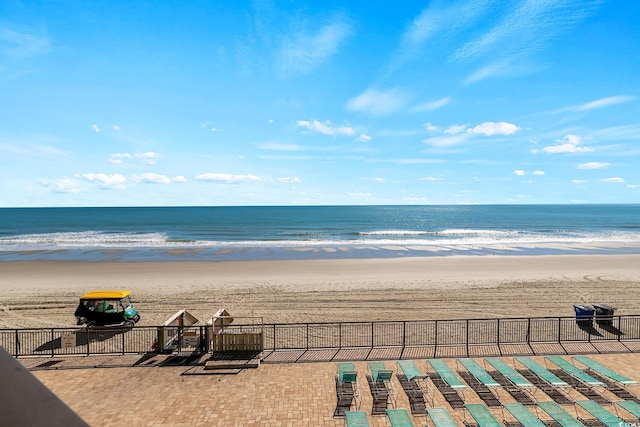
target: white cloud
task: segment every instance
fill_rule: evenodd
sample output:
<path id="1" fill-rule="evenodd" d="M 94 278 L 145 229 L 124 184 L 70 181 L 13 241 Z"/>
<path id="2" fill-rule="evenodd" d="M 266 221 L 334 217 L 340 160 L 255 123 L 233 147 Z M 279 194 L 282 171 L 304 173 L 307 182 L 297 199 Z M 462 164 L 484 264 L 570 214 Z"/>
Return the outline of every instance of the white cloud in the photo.
<path id="1" fill-rule="evenodd" d="M 284 183 L 295 184 L 300 183 L 302 182 L 300 178 L 296 177 L 281 177 L 283 178 L 278 178 L 278 181 Z"/>
<path id="2" fill-rule="evenodd" d="M 588 181 L 584 180 L 575 179 L 571 181 L 574 184 L 583 184 L 587 182 Z"/>
<path id="3" fill-rule="evenodd" d="M 613 96 L 609 97 L 603 98 L 575 107 L 577 111 L 582 111 L 595 109 L 602 108 L 610 106 L 628 102 L 633 100 L 636 98 L 632 96 Z"/>
<path id="4" fill-rule="evenodd" d="M 609 177 L 611 178 L 606 178 L 598 180 L 601 182 L 610 183 L 623 183 L 625 182 L 624 179 L 623 179 L 619 177 Z"/>
<path id="5" fill-rule="evenodd" d="M 331 136 L 355 136 L 356 132 L 352 127 L 343 126 L 343 127 L 334 127 L 330 121 L 326 121 L 323 123 L 317 120 L 308 121 L 304 120 L 300 120 L 296 123 L 300 126 L 312 131 Z"/>
<path id="6" fill-rule="evenodd" d="M 142 173 L 140 174 L 135 174 L 131 177 L 138 182 L 153 184 L 169 184 L 173 182 L 182 183 L 188 182 L 184 176 L 178 176 L 171 178 L 165 175 L 154 173 Z"/>
<path id="7" fill-rule="evenodd" d="M 95 133 L 99 133 L 100 132 L 100 128 L 96 125 L 98 124 L 92 124 L 91 127 L 95 132 Z"/>
<path id="8" fill-rule="evenodd" d="M 206 173 L 195 176 L 196 180 L 217 182 L 219 183 L 228 184 L 249 183 L 262 181 L 259 177 L 251 174 L 244 175 L 240 175 L 225 173 Z"/>
<path id="9" fill-rule="evenodd" d="M 357 198 L 368 198 L 372 196 L 372 194 L 367 192 L 351 192 L 346 194 L 350 197 Z"/>
<path id="10" fill-rule="evenodd" d="M 457 145 L 465 142 L 470 139 L 471 135 L 466 133 L 462 133 L 453 135 L 449 136 L 436 136 L 427 138 L 423 142 L 430 145 L 437 147 L 447 147 Z"/>
<path id="11" fill-rule="evenodd" d="M 439 128 L 431 123 L 424 123 L 423 126 L 425 130 L 432 132 L 437 131 Z"/>
<path id="12" fill-rule="evenodd" d="M 45 180 L 41 182 L 41 186 L 52 189 L 56 193 L 80 193 L 80 183 L 74 180 L 67 178 L 62 178 L 52 181 Z"/>
<path id="13" fill-rule="evenodd" d="M 275 142 L 267 142 L 259 145 L 260 149 L 272 151 L 297 151 L 301 148 L 296 144 L 287 144 Z"/>
<path id="14" fill-rule="evenodd" d="M 98 174 L 90 173 L 78 175 L 89 182 L 94 183 L 99 183 L 102 187 L 107 188 L 121 189 L 125 188 L 125 184 L 127 181 L 126 177 L 118 173 L 114 174 L 96 173 Z"/>
<path id="15" fill-rule="evenodd" d="M 443 131 L 443 133 L 448 134 L 457 134 L 463 132 L 467 129 L 467 125 L 453 125 Z"/>
<path id="16" fill-rule="evenodd" d="M 626 185 L 627 188 L 632 189 L 640 189 L 640 184 L 630 184 Z"/>
<path id="17" fill-rule="evenodd" d="M 582 138 L 576 135 L 568 134 L 560 140 L 561 144 L 548 146 L 542 148 L 542 151 L 552 154 L 565 153 L 579 153 L 592 152 L 593 149 L 586 147 L 582 147 L 578 145 L 582 143 Z"/>
<path id="18" fill-rule="evenodd" d="M 588 163 L 584 163 L 577 166 L 577 169 L 601 169 L 608 168 L 611 164 L 607 162 L 586 162 Z"/>
<path id="19" fill-rule="evenodd" d="M 17 58 L 27 58 L 48 53 L 51 45 L 49 37 L 14 31 L 8 28 L 2 28 L 0 31 L 0 55 L 5 55 Z"/>
<path id="20" fill-rule="evenodd" d="M 108 161 L 113 164 L 122 164 L 125 159 L 137 159 L 141 160 L 143 164 L 150 165 L 156 164 L 157 159 L 161 158 L 160 154 L 153 152 L 148 152 L 144 153 L 133 154 L 127 153 L 116 153 L 110 155 Z"/>
<path id="21" fill-rule="evenodd" d="M 523 170 L 514 170 L 514 174 L 520 176 L 525 176 L 526 174 L 527 173 Z"/>
<path id="22" fill-rule="evenodd" d="M 119 125 L 114 125 L 113 124 L 112 129 L 116 131 L 120 131 L 121 129 Z"/>
<path id="23" fill-rule="evenodd" d="M 376 116 L 384 116 L 392 114 L 404 108 L 408 101 L 408 96 L 397 89 L 393 89 L 383 92 L 372 89 L 368 89 L 356 97 L 350 99 L 346 104 L 346 108 L 351 111 L 360 112 Z"/>
<path id="24" fill-rule="evenodd" d="M 420 181 L 429 182 L 434 182 L 443 181 L 443 179 L 441 178 L 429 176 L 428 177 L 424 177 L 420 179 Z"/>
<path id="25" fill-rule="evenodd" d="M 447 105 L 451 102 L 451 97 L 445 97 L 443 98 L 429 102 L 420 104 L 412 107 L 411 112 L 429 112 L 437 110 Z"/>
<path id="26" fill-rule="evenodd" d="M 541 176 L 545 175 L 545 171 L 538 170 L 534 170 L 536 171 L 533 171 L 533 174 L 537 176 Z"/>
<path id="27" fill-rule="evenodd" d="M 467 129 L 467 133 L 477 134 L 481 134 L 486 136 L 501 135 L 510 135 L 515 133 L 521 129 L 514 124 L 505 122 L 484 122 L 472 128 Z"/>
<path id="28" fill-rule="evenodd" d="M 364 133 L 360 135 L 357 140 L 361 142 L 367 142 L 371 141 L 372 137 Z"/>
<path id="29" fill-rule="evenodd" d="M 325 62 L 336 53 L 341 43 L 351 35 L 352 31 L 350 26 L 342 15 L 334 15 L 332 22 L 327 23 L 314 32 L 307 30 L 304 26 L 304 22 L 295 23 L 301 29 L 284 37 L 281 41 L 281 45 L 277 55 L 280 74 L 285 77 L 292 75 L 309 73 Z"/>

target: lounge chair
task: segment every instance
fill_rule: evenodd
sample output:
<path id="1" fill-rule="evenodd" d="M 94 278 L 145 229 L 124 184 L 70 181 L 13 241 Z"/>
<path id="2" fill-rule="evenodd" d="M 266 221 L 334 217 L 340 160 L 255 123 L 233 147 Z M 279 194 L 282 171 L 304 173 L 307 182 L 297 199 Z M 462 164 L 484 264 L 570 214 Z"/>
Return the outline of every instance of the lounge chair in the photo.
<path id="1" fill-rule="evenodd" d="M 434 370 L 435 371 L 429 375 L 432 381 L 439 391 L 451 406 L 455 409 L 459 409 L 464 407 L 464 396 L 462 393 L 467 387 L 448 366 L 442 359 L 428 359 L 429 363 Z"/>
<path id="2" fill-rule="evenodd" d="M 502 386 L 484 370 L 474 359 L 468 358 L 461 358 L 456 361 L 466 369 L 463 370 L 459 368 L 457 372 L 485 403 L 488 406 L 492 407 L 501 406 L 500 402 L 497 395 L 491 390 Z"/>
<path id="3" fill-rule="evenodd" d="M 501 423 L 494 417 L 485 405 L 481 404 L 466 404 L 465 408 L 471 416 L 476 424 L 480 427 L 503 427 Z"/>
<path id="4" fill-rule="evenodd" d="M 528 356 L 521 356 L 514 359 L 526 368 L 518 370 L 527 380 L 534 384 L 552 399 L 556 403 L 562 405 L 572 404 L 573 402 L 569 394 L 570 386 L 567 382 L 559 378 L 546 368 L 538 363 Z"/>
<path id="5" fill-rule="evenodd" d="M 421 381 L 428 377 L 425 373 L 420 372 L 413 360 L 401 360 L 396 363 L 402 373 L 396 373 L 398 379 L 408 398 L 412 414 L 416 415 L 425 413 L 426 406 L 423 387 L 418 381 Z"/>
<path id="6" fill-rule="evenodd" d="M 612 402 L 602 393 L 594 388 L 599 386 L 604 391 L 605 384 L 591 376 L 563 358 L 559 356 L 547 356 L 546 359 L 560 368 L 552 371 L 560 378 L 572 383 L 573 388 L 587 398 L 601 404 L 609 405 Z"/>
<path id="7" fill-rule="evenodd" d="M 583 424 L 578 421 L 570 414 L 561 407 L 561 406 L 554 402 L 538 402 L 537 405 L 545 412 L 555 421 L 563 427 L 583 427 Z"/>
<path id="8" fill-rule="evenodd" d="M 640 420 L 640 404 L 634 401 L 616 401 L 618 402 L 614 402 L 621 407 L 626 411 L 631 414 L 637 419 Z"/>
<path id="9" fill-rule="evenodd" d="M 615 416 L 610 412 L 597 403 L 593 401 L 589 400 L 582 400 L 580 401 L 576 401 L 575 403 L 586 411 L 600 422 L 604 424 L 609 427 L 619 427 L 624 424 L 623 420 Z M 579 421 L 586 425 L 592 424 L 590 420 L 579 417 L 578 418 Z"/>
<path id="10" fill-rule="evenodd" d="M 394 406 L 396 399 L 396 394 L 391 380 L 392 378 L 393 371 L 386 368 L 384 362 L 369 362 L 368 365 L 371 373 L 367 375 L 367 380 L 372 396 L 372 415 L 384 415 L 386 410 L 390 405 Z"/>
<path id="11" fill-rule="evenodd" d="M 535 405 L 535 401 L 527 391 L 536 387 L 519 373 L 501 359 L 496 357 L 493 358 L 486 358 L 485 361 L 496 370 L 490 373 L 517 402 L 527 405 Z"/>
<path id="12" fill-rule="evenodd" d="M 367 414 L 365 411 L 345 411 L 345 427 L 369 427 L 369 424 Z"/>
<path id="13" fill-rule="evenodd" d="M 427 408 L 426 412 L 428 416 L 432 421 L 435 427 L 456 427 L 457 425 L 456 421 L 452 418 L 448 410 L 444 408 Z"/>
<path id="14" fill-rule="evenodd" d="M 634 385 L 639 384 L 639 382 L 628 378 L 618 373 L 595 361 L 587 356 L 573 356 L 573 359 L 584 365 L 589 369 L 614 381 L 623 385 Z"/>
<path id="15" fill-rule="evenodd" d="M 411 419 L 406 409 L 388 409 L 386 412 L 388 422 L 391 427 L 414 427 L 414 424 Z"/>
<path id="16" fill-rule="evenodd" d="M 546 427 L 544 423 L 538 419 L 538 417 L 528 410 L 525 406 L 520 403 L 504 403 L 503 406 L 518 422 L 520 424 L 525 427 Z M 509 423 L 505 421 L 505 425 L 509 426 Z"/>
<path id="17" fill-rule="evenodd" d="M 340 417 L 345 416 L 345 413 L 350 410 L 353 405 L 358 409 L 360 399 L 360 395 L 357 372 L 353 363 L 348 362 L 338 363 L 338 372 L 335 377 L 336 391 L 336 407 L 334 411 L 334 417 Z"/>
<path id="18" fill-rule="evenodd" d="M 467 388 L 466 384 L 463 383 L 457 376 L 454 371 L 450 369 L 448 365 L 441 359 L 428 359 L 428 363 L 431 365 L 434 370 L 451 388 L 463 390 Z"/>

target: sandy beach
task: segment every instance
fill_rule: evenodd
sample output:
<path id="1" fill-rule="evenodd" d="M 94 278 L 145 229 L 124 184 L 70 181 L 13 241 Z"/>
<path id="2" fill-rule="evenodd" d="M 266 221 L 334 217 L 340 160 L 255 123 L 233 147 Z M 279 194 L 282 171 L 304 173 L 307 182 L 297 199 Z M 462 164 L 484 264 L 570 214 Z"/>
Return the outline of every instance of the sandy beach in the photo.
<path id="1" fill-rule="evenodd" d="M 618 308 L 617 314 L 636 314 L 640 312 L 640 255 L 547 255 L 543 256 L 464 256 L 375 259 L 236 261 L 226 262 L 115 262 L 35 261 L 0 262 L 1 317 L 0 328 L 61 327 L 74 325 L 73 313 L 79 296 L 90 289 L 131 289 L 142 319 L 140 325 L 159 325 L 179 309 L 186 309 L 204 323 L 220 308 L 225 308 L 234 316 L 259 316 L 266 323 L 393 320 L 405 320 L 541 316 L 573 316 L 573 303 L 606 303 Z"/>

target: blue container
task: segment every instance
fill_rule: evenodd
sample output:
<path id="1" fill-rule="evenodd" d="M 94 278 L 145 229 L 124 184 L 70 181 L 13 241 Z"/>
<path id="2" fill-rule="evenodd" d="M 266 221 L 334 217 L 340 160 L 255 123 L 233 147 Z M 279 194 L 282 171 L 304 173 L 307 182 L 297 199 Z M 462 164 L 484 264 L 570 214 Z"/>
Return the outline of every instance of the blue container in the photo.
<path id="1" fill-rule="evenodd" d="M 573 305 L 576 316 L 576 324 L 583 326 L 588 326 L 592 325 L 594 315 L 596 311 L 591 306 L 579 304 L 575 304 Z"/>

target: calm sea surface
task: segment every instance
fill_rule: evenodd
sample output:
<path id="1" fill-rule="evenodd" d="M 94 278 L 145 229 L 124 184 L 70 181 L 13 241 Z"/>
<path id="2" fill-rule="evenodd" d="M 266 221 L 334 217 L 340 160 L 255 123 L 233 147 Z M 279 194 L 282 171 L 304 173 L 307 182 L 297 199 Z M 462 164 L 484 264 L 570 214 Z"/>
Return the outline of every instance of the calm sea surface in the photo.
<path id="1" fill-rule="evenodd" d="M 131 208 L 0 208 L 0 261 L 45 259 L 99 261 L 289 259 L 459 255 L 464 254 L 496 255 L 578 253 L 640 253 L 640 205 L 474 205 L 470 206 L 346 206 L 324 207 L 155 207 Z"/>

